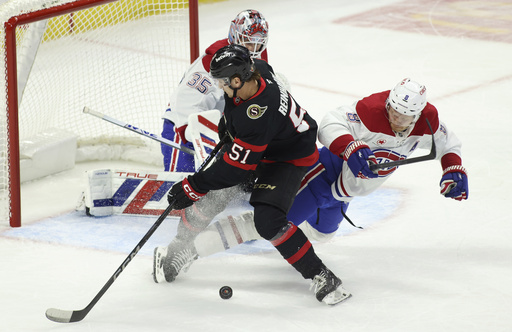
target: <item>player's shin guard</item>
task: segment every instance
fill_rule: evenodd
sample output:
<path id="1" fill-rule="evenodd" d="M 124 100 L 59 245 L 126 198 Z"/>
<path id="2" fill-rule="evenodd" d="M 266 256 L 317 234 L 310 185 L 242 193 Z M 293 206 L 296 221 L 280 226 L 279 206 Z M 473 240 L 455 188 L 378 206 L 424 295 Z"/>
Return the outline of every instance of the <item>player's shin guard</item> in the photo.
<path id="1" fill-rule="evenodd" d="M 313 279 L 315 275 L 319 274 L 321 270 L 325 267 L 321 260 L 315 253 L 311 243 L 300 229 L 292 223 L 289 223 L 281 229 L 270 241 L 285 259 L 306 279 Z"/>

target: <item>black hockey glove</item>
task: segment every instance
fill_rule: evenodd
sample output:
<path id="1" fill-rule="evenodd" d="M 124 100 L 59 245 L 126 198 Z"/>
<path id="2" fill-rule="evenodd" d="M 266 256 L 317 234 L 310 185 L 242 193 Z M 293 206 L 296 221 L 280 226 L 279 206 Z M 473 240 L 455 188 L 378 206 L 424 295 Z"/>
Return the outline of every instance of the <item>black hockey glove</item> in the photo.
<path id="1" fill-rule="evenodd" d="M 219 140 L 224 142 L 227 143 L 231 141 L 231 138 L 227 129 L 225 117 L 223 116 L 222 116 L 219 121 L 218 128 L 218 132 Z"/>
<path id="2" fill-rule="evenodd" d="M 219 140 L 221 140 L 221 142 L 226 135 L 227 133 L 227 128 L 225 118 L 226 117 L 222 116 L 219 121 L 218 126 L 218 132 Z"/>
<path id="3" fill-rule="evenodd" d="M 248 193 L 252 193 L 255 183 L 257 179 L 254 171 L 252 171 L 245 180 L 245 181 L 240 184 L 241 187 L 244 192 Z"/>
<path id="4" fill-rule="evenodd" d="M 179 210 L 184 209 L 190 206 L 197 201 L 207 193 L 201 192 L 195 189 L 193 185 L 192 186 L 193 181 L 192 177 L 188 175 L 188 177 L 181 181 L 174 184 L 171 188 L 168 194 L 168 200 L 169 204 L 174 204 L 173 206 L 175 210 Z"/>

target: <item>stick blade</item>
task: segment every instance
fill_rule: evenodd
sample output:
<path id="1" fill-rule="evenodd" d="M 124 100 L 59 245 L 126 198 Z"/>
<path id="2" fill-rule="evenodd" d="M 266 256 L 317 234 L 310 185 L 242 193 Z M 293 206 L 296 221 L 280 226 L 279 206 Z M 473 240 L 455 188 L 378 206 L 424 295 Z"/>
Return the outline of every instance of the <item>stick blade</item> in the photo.
<path id="1" fill-rule="evenodd" d="M 46 316 L 49 320 L 56 322 L 63 323 L 67 323 L 80 321 L 86 316 L 81 314 L 81 311 L 74 311 L 64 310 L 53 308 L 47 309 Z"/>

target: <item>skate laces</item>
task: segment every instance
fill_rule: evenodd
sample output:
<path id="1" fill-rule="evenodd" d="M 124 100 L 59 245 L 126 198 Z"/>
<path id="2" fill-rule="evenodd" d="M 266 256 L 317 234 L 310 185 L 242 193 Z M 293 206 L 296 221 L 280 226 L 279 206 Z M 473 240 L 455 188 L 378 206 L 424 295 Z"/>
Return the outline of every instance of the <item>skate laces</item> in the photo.
<path id="1" fill-rule="evenodd" d="M 343 301 L 351 297 L 351 294 L 342 287 L 342 283 L 340 279 L 333 274 L 330 270 L 326 269 L 322 269 L 320 273 L 314 277 L 310 289 L 313 289 L 314 292 L 318 301 L 323 302 L 329 305 L 334 305 Z"/>
<path id="2" fill-rule="evenodd" d="M 194 260 L 197 259 L 198 255 L 194 253 L 191 249 L 184 249 L 180 251 L 175 253 L 174 254 L 170 263 L 170 264 L 174 270 L 178 273 L 182 270 L 184 271 L 182 272 L 187 272 Z"/>
<path id="3" fill-rule="evenodd" d="M 342 292 L 338 291 L 338 288 L 342 289 L 341 284 L 341 280 L 334 275 L 330 270 L 325 268 L 320 271 L 320 273 L 314 277 L 310 289 L 314 290 L 317 300 L 329 304 L 335 304 L 343 300 L 344 296 Z"/>
<path id="4" fill-rule="evenodd" d="M 327 283 L 326 272 L 327 271 L 323 270 L 319 274 L 314 277 L 312 282 L 310 286 L 310 290 L 314 290 L 313 291 L 316 295 L 320 289 L 321 290 L 326 284 Z"/>

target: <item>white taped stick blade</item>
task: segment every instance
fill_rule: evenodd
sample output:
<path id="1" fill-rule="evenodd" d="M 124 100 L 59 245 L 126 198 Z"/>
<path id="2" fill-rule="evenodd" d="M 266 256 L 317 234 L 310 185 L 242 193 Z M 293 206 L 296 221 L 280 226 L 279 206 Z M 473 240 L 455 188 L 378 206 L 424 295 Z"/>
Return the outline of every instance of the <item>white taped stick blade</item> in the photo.
<path id="1" fill-rule="evenodd" d="M 53 322 L 67 323 L 71 322 L 72 313 L 74 313 L 72 311 L 56 309 L 54 308 L 47 309 L 46 316 L 49 320 L 55 321 Z"/>

